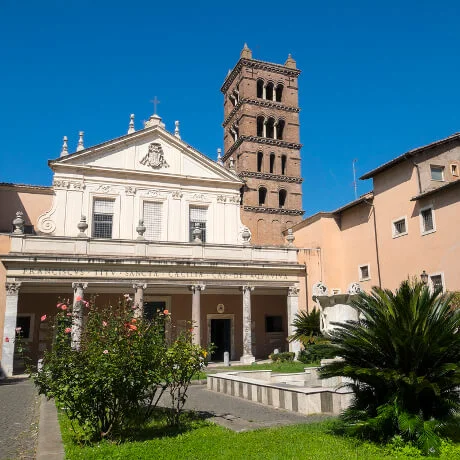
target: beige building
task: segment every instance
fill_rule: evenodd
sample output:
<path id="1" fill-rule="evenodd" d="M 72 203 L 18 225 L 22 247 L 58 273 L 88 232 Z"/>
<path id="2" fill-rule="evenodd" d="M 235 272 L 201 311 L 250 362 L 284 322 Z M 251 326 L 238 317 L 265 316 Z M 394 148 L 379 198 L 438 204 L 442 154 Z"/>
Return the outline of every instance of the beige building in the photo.
<path id="1" fill-rule="evenodd" d="M 160 117 L 154 113 L 140 130 L 135 130 L 132 115 L 127 134 L 87 149 L 81 132 L 75 153 L 70 153 L 65 137 L 60 158 L 49 162 L 53 175 L 52 187 L 0 184 L 0 284 L 0 312 L 1 366 L 4 374 L 11 375 L 15 369 L 14 354 L 15 328 L 20 325 L 36 360 L 47 346 L 46 332 L 39 318 L 54 311 L 58 298 L 98 295 L 96 302 L 100 305 L 116 302 L 126 293 L 132 293 L 137 303 L 143 301 L 146 316 L 165 309 L 171 313 L 172 329 L 179 331 L 187 326 L 187 321 L 194 321 L 195 342 L 204 345 L 215 343 L 214 360 L 222 360 L 225 351 L 230 352 L 230 359 L 250 363 L 256 358 L 265 358 L 275 349 L 297 351 L 298 343 L 288 344 L 285 338 L 293 332 L 290 325 L 298 308 L 298 292 L 306 270 L 297 261 L 297 249 L 287 241 L 277 246 L 252 244 L 252 233 L 240 220 L 240 191 L 244 183 L 229 163 L 214 162 L 181 140 L 178 121 L 173 132 L 168 132 Z"/>
<path id="2" fill-rule="evenodd" d="M 346 293 L 352 283 L 358 282 L 365 291 L 374 286 L 395 289 L 401 281 L 410 277 L 420 278 L 424 270 L 429 276 L 429 284 L 442 286 L 444 290 L 460 291 L 460 182 L 460 133 L 405 153 L 362 176 L 362 180 L 373 179 L 373 191 L 332 212 L 320 212 L 306 219 L 293 227 L 296 246 L 300 248 L 298 262 L 305 263 L 307 270 L 306 296 L 310 309 L 314 304 L 312 297 L 313 286 L 319 282 L 327 286 L 329 294 Z"/>

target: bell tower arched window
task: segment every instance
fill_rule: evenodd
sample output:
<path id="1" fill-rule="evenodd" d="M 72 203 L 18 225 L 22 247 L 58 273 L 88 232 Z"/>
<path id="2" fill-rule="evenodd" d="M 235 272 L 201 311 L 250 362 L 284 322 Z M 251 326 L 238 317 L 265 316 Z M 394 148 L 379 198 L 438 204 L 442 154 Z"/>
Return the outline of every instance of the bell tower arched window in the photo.
<path id="1" fill-rule="evenodd" d="M 272 153 L 270 155 L 270 167 L 269 172 L 273 174 L 274 173 L 275 159 L 275 155 L 276 154 Z"/>
<path id="2" fill-rule="evenodd" d="M 282 84 L 278 84 L 276 88 L 275 93 L 276 102 L 281 102 L 282 100 L 283 86 Z"/>
<path id="3" fill-rule="evenodd" d="M 264 206 L 266 203 L 267 189 L 264 187 L 260 187 L 258 191 L 259 196 L 258 198 L 259 206 Z"/>
<path id="4" fill-rule="evenodd" d="M 286 155 L 282 155 L 281 158 L 281 173 L 282 175 L 286 175 L 286 165 L 287 159 Z"/>
<path id="5" fill-rule="evenodd" d="M 260 79 L 258 80 L 257 81 L 257 98 L 263 98 L 263 95 L 264 81 Z"/>
<path id="6" fill-rule="evenodd" d="M 258 116 L 257 119 L 257 136 L 259 137 L 263 137 L 264 135 L 264 117 L 262 116 Z"/>
<path id="7" fill-rule="evenodd" d="M 286 203 L 287 194 L 286 190 L 282 189 L 280 190 L 279 191 L 279 208 L 284 208 Z"/>
<path id="8" fill-rule="evenodd" d="M 278 120 L 278 122 L 276 125 L 276 139 L 278 139 L 282 140 L 283 138 L 285 124 L 284 120 Z"/>
<path id="9" fill-rule="evenodd" d="M 265 99 L 270 100 L 274 100 L 273 95 L 274 97 L 274 87 L 273 83 L 268 83 L 266 86 L 266 95 Z"/>
<path id="10" fill-rule="evenodd" d="M 266 126 L 266 130 L 265 137 L 273 139 L 274 138 L 275 128 L 275 119 L 271 117 L 267 119 Z"/>
<path id="11" fill-rule="evenodd" d="M 260 172 L 262 171 L 263 161 L 263 152 L 258 152 L 257 155 L 257 171 Z"/>

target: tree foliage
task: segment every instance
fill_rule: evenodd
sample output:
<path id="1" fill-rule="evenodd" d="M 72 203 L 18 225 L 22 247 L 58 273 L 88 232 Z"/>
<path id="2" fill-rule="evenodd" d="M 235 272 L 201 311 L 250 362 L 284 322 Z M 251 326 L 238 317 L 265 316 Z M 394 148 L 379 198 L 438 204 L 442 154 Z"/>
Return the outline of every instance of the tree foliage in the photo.
<path id="1" fill-rule="evenodd" d="M 342 360 L 327 365 L 320 369 L 321 378 L 340 376 L 351 379 L 349 386 L 354 391 L 354 402 L 344 413 L 343 418 L 349 431 L 374 439 L 386 441 L 399 434 L 407 441 L 415 442 L 425 453 L 435 454 L 439 451 L 441 434 L 448 425 L 457 424 L 460 407 L 460 332 L 460 310 L 451 308 L 452 295 L 443 294 L 439 291 L 431 292 L 428 287 L 419 283 L 404 281 L 395 292 L 374 287 L 371 293 L 361 293 L 353 303 L 360 313 L 360 320 L 337 324 L 338 328 L 331 334 L 332 346 Z"/>
<path id="2" fill-rule="evenodd" d="M 309 342 L 314 341 L 313 337 L 319 336 L 321 335 L 320 326 L 320 312 L 315 307 L 311 312 L 301 311 L 295 315 L 292 325 L 295 329 L 295 332 L 288 339 L 290 342 L 295 341 L 300 341 L 305 347 Z"/>

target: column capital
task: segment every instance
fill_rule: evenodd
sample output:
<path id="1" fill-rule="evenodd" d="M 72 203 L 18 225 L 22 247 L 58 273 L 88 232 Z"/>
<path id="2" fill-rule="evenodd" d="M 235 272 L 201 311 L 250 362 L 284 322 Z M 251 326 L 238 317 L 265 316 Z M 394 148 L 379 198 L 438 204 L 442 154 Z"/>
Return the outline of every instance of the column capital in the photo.
<path id="1" fill-rule="evenodd" d="M 197 291 L 204 291 L 206 286 L 203 284 L 194 284 L 189 286 L 189 290 L 193 292 L 194 294 Z"/>
<path id="2" fill-rule="evenodd" d="M 17 296 L 19 293 L 19 289 L 21 285 L 21 282 L 7 282 L 5 283 L 6 291 L 6 295 L 9 296 Z"/>
<path id="3" fill-rule="evenodd" d="M 300 291 L 299 287 L 295 286 L 292 286 L 288 287 L 288 297 L 298 297 L 299 291 Z"/>
<path id="4" fill-rule="evenodd" d="M 143 290 L 147 289 L 147 283 L 138 282 L 134 282 L 133 285 L 133 289 L 143 289 Z"/>
<path id="5" fill-rule="evenodd" d="M 73 282 L 72 285 L 72 287 L 74 290 L 79 289 L 79 288 L 84 290 L 85 289 L 88 287 L 88 283 L 84 282 Z"/>
<path id="6" fill-rule="evenodd" d="M 254 286 L 246 285 L 245 285 L 240 287 L 240 291 L 242 291 L 244 293 L 249 292 L 247 291 L 252 292 L 255 288 Z"/>

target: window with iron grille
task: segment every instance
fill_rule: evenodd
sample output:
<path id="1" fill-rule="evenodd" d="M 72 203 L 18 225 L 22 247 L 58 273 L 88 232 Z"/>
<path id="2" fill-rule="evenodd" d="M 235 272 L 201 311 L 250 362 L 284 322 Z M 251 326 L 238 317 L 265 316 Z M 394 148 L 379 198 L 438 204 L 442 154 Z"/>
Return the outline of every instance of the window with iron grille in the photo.
<path id="1" fill-rule="evenodd" d="M 434 230 L 433 212 L 431 208 L 428 208 L 421 211 L 422 227 L 422 232 L 430 232 Z"/>
<path id="2" fill-rule="evenodd" d="M 93 203 L 93 211 L 92 234 L 93 238 L 112 238 L 113 215 L 114 205 L 114 200 L 104 199 L 95 199 Z"/>
<path id="3" fill-rule="evenodd" d="M 369 265 L 364 265 L 359 267 L 360 279 L 361 280 L 366 280 L 370 278 L 369 269 Z"/>
<path id="4" fill-rule="evenodd" d="M 407 234 L 406 221 L 405 217 L 404 219 L 400 219 L 393 222 L 393 235 L 394 237 L 403 235 Z"/>
<path id="5" fill-rule="evenodd" d="M 434 289 L 439 289 L 443 290 L 443 288 L 442 275 L 431 275 L 430 277 L 433 288 Z"/>
<path id="6" fill-rule="evenodd" d="M 162 203 L 154 202 L 144 202 L 143 209 L 143 214 L 144 226 L 147 228 L 144 235 L 147 240 L 159 241 L 161 238 L 162 212 Z"/>
<path id="7" fill-rule="evenodd" d="M 192 207 L 192 205 L 189 209 L 189 240 L 192 241 L 194 240 L 193 231 L 195 228 L 195 224 L 198 223 L 198 228 L 201 228 L 201 233 L 200 238 L 202 242 L 206 242 L 206 232 L 207 212 L 207 208 L 201 207 Z"/>

